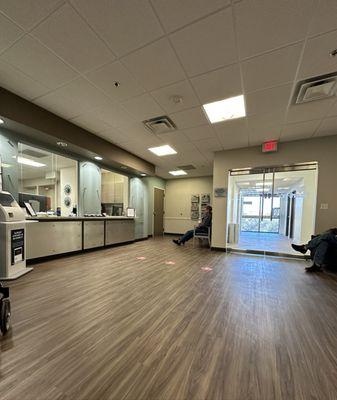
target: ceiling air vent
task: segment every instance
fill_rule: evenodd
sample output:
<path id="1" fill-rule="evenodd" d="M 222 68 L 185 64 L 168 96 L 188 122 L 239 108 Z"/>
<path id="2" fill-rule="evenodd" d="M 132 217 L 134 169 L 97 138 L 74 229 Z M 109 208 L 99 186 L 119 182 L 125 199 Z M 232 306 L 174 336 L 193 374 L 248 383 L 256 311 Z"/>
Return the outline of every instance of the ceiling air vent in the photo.
<path id="1" fill-rule="evenodd" d="M 183 170 L 191 170 L 196 169 L 196 167 L 192 165 L 181 165 L 183 166 L 179 166 L 176 168 Z"/>
<path id="2" fill-rule="evenodd" d="M 299 82 L 295 94 L 295 103 L 299 104 L 331 97 L 336 94 L 337 82 L 337 72 L 332 74 L 324 75 L 312 78 Z"/>
<path id="3" fill-rule="evenodd" d="M 167 116 L 161 116 L 159 117 L 151 118 L 151 119 L 143 121 L 143 123 L 147 129 L 156 134 L 160 134 L 170 132 L 176 130 L 176 126 L 172 120 Z"/>

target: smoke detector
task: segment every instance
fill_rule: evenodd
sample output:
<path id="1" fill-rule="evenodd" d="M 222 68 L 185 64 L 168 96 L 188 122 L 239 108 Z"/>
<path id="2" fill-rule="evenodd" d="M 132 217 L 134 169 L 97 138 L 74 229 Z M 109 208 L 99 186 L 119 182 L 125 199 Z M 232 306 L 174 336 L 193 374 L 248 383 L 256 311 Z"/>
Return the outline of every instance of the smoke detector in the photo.
<path id="1" fill-rule="evenodd" d="M 337 82 L 337 72 L 332 74 L 324 75 L 312 78 L 299 82 L 295 94 L 295 104 L 300 104 L 312 101 L 328 98 L 333 96 L 336 94 Z"/>
<path id="2" fill-rule="evenodd" d="M 177 129 L 176 126 L 172 120 L 167 116 L 161 116 L 159 117 L 151 118 L 151 119 L 143 121 L 143 123 L 147 129 L 151 131 L 152 133 L 159 134 L 165 133 L 173 131 Z"/>

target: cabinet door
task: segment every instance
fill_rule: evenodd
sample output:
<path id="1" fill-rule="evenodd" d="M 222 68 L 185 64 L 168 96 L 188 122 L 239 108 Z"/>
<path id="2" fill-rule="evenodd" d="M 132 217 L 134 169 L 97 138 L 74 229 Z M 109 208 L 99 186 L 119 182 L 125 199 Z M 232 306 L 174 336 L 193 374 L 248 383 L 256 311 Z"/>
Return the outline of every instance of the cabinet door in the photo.
<path id="1" fill-rule="evenodd" d="M 83 226 L 83 249 L 87 249 L 104 246 L 104 221 L 84 221 Z"/>

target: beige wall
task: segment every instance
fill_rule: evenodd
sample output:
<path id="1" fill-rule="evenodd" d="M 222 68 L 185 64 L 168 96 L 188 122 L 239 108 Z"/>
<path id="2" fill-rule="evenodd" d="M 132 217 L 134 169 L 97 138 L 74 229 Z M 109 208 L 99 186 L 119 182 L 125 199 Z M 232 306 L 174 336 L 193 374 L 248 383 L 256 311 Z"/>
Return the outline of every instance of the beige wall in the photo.
<path id="1" fill-rule="evenodd" d="M 193 228 L 197 221 L 191 220 L 191 195 L 194 194 L 211 193 L 211 204 L 212 202 L 212 194 L 213 190 L 212 181 L 212 177 L 202 177 L 200 178 L 185 178 L 168 180 L 166 184 L 165 203 L 165 209 L 164 228 L 166 233 L 184 233 L 185 231 Z"/>
<path id="2" fill-rule="evenodd" d="M 213 188 L 219 187 L 223 187 L 227 188 L 228 180 L 228 170 L 235 168 L 239 168 L 263 166 L 275 166 L 305 162 L 318 161 L 318 185 L 315 232 L 320 232 L 333 226 L 337 226 L 337 136 L 331 136 L 319 138 L 282 143 L 280 143 L 278 153 L 266 154 L 262 153 L 260 146 L 248 148 L 225 151 L 215 153 L 213 183 Z M 225 248 L 226 240 L 226 214 L 227 202 L 226 198 L 214 198 L 213 203 L 213 217 L 212 246 Z M 322 203 L 328 203 L 328 210 L 323 210 L 319 208 Z"/>

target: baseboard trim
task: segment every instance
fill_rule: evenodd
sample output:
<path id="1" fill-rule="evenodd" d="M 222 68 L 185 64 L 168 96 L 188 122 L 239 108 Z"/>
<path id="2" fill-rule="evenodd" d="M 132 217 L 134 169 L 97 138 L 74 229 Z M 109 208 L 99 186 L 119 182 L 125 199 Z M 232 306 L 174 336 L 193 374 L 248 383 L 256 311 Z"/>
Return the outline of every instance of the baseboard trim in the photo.
<path id="1" fill-rule="evenodd" d="M 211 250 L 214 251 L 228 252 L 227 251 L 227 249 L 223 247 L 221 247 L 211 246 Z"/>

